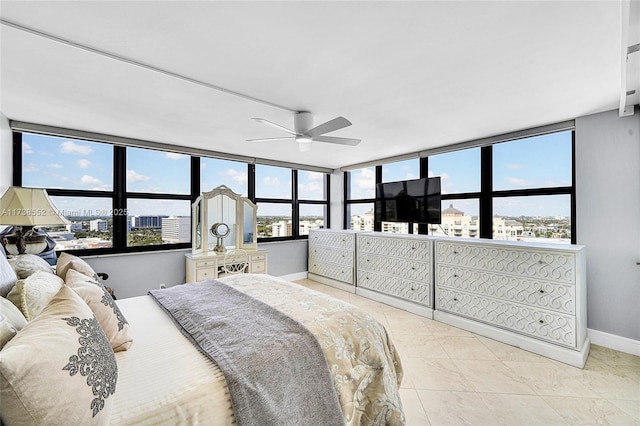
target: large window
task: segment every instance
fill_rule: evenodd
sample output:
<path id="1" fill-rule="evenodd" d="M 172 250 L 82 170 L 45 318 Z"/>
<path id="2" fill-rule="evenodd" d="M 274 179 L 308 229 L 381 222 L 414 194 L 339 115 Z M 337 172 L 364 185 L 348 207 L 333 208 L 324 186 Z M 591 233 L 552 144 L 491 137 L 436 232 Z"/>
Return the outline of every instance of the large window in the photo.
<path id="1" fill-rule="evenodd" d="M 442 216 L 441 224 L 429 224 L 428 231 L 429 235 L 474 238 L 478 238 L 480 234 L 479 219 L 479 200 L 481 185 L 481 162 L 480 147 L 461 150 L 428 156 L 428 176 L 433 177 L 437 176 L 441 177 L 442 203 Z"/>
<path id="2" fill-rule="evenodd" d="M 307 235 L 310 229 L 322 228 L 328 226 L 328 175 L 324 173 L 273 166 L 263 165 L 255 165 L 255 180 L 256 184 L 255 197 L 258 208 L 258 236 L 263 240 L 281 238 L 296 238 Z"/>
<path id="3" fill-rule="evenodd" d="M 165 152 L 149 149 L 122 147 L 100 142 L 27 133 L 21 133 L 19 138 L 21 142 L 20 185 L 28 187 L 46 188 L 59 212 L 70 221 L 70 225 L 44 228 L 56 242 L 56 250 L 81 250 L 104 249 L 111 251 L 128 251 L 129 247 L 177 245 L 185 246 L 190 243 L 191 228 L 191 156 Z"/>
<path id="4" fill-rule="evenodd" d="M 575 242 L 575 226 L 573 222 L 575 201 L 573 176 L 574 150 L 573 131 L 567 130 L 448 152 L 434 154 L 420 159 L 391 163 L 345 172 L 345 228 L 360 230 L 379 230 L 393 232 L 405 232 L 406 224 L 388 223 L 374 223 L 375 183 L 399 180 L 408 180 L 420 176 L 441 177 L 442 191 L 442 223 L 418 227 L 419 232 L 449 237 L 486 238 L 519 241 L 540 241 L 566 243 Z"/>
<path id="5" fill-rule="evenodd" d="M 344 222 L 344 228 L 361 231 L 374 231 L 374 212 L 375 190 L 376 184 L 378 180 L 377 175 L 377 170 L 381 170 L 380 166 L 357 169 L 345 173 L 344 185 L 345 189 Z"/>
<path id="6" fill-rule="evenodd" d="M 492 148 L 493 203 L 492 238 L 519 241 L 538 241 L 568 243 L 575 241 L 573 230 L 574 183 L 573 178 L 573 132 L 565 131 L 495 144 Z"/>
<path id="7" fill-rule="evenodd" d="M 241 196 L 248 197 L 248 164 L 240 162 L 220 159 L 206 158 L 200 158 L 200 184 L 202 192 L 207 192 L 221 185 L 225 185 L 233 191 Z"/>

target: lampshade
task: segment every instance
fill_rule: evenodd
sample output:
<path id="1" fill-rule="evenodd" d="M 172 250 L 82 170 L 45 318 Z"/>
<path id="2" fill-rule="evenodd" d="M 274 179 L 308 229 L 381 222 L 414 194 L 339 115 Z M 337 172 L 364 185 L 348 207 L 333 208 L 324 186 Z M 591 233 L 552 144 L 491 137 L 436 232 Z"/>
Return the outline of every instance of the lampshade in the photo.
<path id="1" fill-rule="evenodd" d="M 5 193 L 0 200 L 0 224 L 4 225 L 25 226 L 60 225 L 66 225 L 71 223 L 59 213 L 44 189 L 36 188 L 10 187 Z"/>

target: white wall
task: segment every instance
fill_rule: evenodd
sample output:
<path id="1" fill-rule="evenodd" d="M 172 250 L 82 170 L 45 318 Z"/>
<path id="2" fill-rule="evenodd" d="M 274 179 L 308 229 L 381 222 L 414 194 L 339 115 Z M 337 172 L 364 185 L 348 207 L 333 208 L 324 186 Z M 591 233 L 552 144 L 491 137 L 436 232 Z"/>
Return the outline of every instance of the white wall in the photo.
<path id="1" fill-rule="evenodd" d="M 168 287 L 186 282 L 185 254 L 191 251 L 187 249 L 125 254 L 89 256 L 83 257 L 92 267 L 95 271 L 108 273 L 109 278 L 104 284 L 113 288 L 118 298 L 134 297 L 146 294 L 149 290 L 159 288 L 162 283 Z M 307 255 L 308 251 L 307 240 L 261 243 L 257 247 L 268 251 L 268 274 L 276 276 L 294 275 L 305 277 L 307 269 Z"/>
<path id="2" fill-rule="evenodd" d="M 617 110 L 576 118 L 576 192 L 577 212 L 576 216 L 577 242 L 587 246 L 588 316 L 588 329 L 640 341 L 640 266 L 635 263 L 640 261 L 640 114 L 619 118 Z"/>

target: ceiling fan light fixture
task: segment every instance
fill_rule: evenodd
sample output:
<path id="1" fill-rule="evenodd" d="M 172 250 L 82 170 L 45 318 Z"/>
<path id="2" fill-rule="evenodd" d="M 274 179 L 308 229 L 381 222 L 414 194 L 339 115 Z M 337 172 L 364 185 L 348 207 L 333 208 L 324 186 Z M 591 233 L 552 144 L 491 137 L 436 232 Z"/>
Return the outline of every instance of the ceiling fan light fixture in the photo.
<path id="1" fill-rule="evenodd" d="M 309 143 L 313 140 L 309 137 L 305 136 L 298 136 L 297 138 L 296 136 L 296 141 L 300 143 Z"/>

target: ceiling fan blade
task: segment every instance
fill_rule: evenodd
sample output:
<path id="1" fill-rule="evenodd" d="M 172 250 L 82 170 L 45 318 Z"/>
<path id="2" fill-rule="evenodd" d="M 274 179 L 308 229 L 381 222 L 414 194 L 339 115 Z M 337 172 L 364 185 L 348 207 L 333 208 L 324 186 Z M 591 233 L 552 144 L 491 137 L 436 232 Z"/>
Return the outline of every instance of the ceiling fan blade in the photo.
<path id="1" fill-rule="evenodd" d="M 252 120 L 253 120 L 260 123 L 266 124 L 286 132 L 293 135 L 298 135 L 298 133 L 292 130 L 272 122 L 261 118 L 252 118 Z"/>
<path id="2" fill-rule="evenodd" d="M 264 138 L 252 139 L 246 140 L 249 142 L 266 142 L 271 141 L 288 140 L 295 139 L 295 137 L 278 137 L 274 138 Z"/>
<path id="3" fill-rule="evenodd" d="M 319 136 L 312 139 L 314 141 L 332 143 L 346 145 L 354 146 L 358 145 L 361 141 L 360 139 L 346 138 L 339 137 L 323 136 Z"/>
<path id="4" fill-rule="evenodd" d="M 305 132 L 306 135 L 313 137 L 319 136 L 323 134 L 338 130 L 352 125 L 350 121 L 343 117 L 338 117 L 317 126 Z"/>

